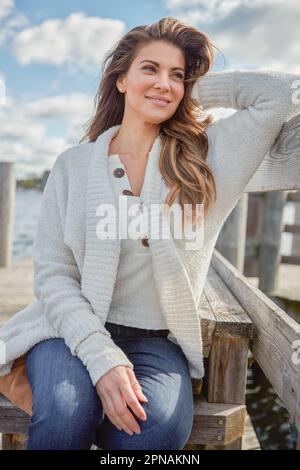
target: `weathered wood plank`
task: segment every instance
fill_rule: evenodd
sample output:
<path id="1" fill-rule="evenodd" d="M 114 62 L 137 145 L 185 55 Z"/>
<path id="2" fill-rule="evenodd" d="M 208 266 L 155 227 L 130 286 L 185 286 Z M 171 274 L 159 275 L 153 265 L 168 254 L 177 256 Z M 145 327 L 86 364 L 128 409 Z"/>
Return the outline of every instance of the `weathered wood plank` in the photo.
<path id="1" fill-rule="evenodd" d="M 9 267 L 4 267 L 0 268 L 0 327 L 15 313 L 24 308 L 34 300 L 33 285 L 33 265 L 31 257 L 26 257 Z"/>
<path id="2" fill-rule="evenodd" d="M 235 338 L 214 336 L 209 362 L 208 375 L 208 402 L 213 403 L 221 403 L 244 404 L 246 395 L 246 385 L 248 358 L 248 338 Z"/>
<path id="3" fill-rule="evenodd" d="M 300 191 L 290 191 L 289 193 L 288 191 L 287 202 L 300 202 Z"/>
<path id="4" fill-rule="evenodd" d="M 248 348 L 249 338 L 237 338 L 217 336 L 215 335 L 213 339 L 210 357 L 209 356 L 208 379 L 208 389 L 207 398 L 208 402 L 220 403 L 226 403 L 245 404 L 246 396 L 246 385 L 248 357 Z M 238 450 L 242 448 L 242 437 L 238 437 L 233 441 L 228 444 L 219 442 L 222 444 L 222 448 L 217 448 L 214 450 L 225 450 L 236 449 Z"/>
<path id="5" fill-rule="evenodd" d="M 295 350 L 300 339 L 300 325 L 257 288 L 225 259 L 218 251 L 214 250 L 212 261 L 213 266 L 236 297 L 246 310 L 254 325 L 254 338 L 251 344 L 251 349 L 255 358 L 278 395 L 288 409 L 292 421 L 300 430 L 300 367 Z"/>
<path id="6" fill-rule="evenodd" d="M 30 421 L 30 416 L 22 410 L 18 408 L 14 405 L 4 396 L 0 393 L 0 429 L 1 433 L 27 433 L 28 425 Z"/>
<path id="7" fill-rule="evenodd" d="M 261 240 L 259 252 L 259 289 L 260 289 L 267 294 L 271 294 L 278 285 L 278 268 L 280 261 L 280 254 L 282 231 L 283 217 L 287 196 L 287 191 L 282 192 L 270 192 L 265 195 L 264 206 L 262 230 L 261 231 Z"/>
<path id="8" fill-rule="evenodd" d="M 15 179 L 15 162 L 1 161 L 0 164 L 0 237 L 0 267 L 10 266 L 12 262 L 12 241 L 13 215 L 15 196 L 15 188 L 16 184 Z"/>
<path id="9" fill-rule="evenodd" d="M 233 337 L 242 337 L 251 339 L 253 336 L 253 323 L 244 308 L 233 295 L 212 265 L 210 265 L 207 277 L 207 281 L 205 287 L 205 295 L 215 316 L 216 322 L 214 336 Z"/>
<path id="10" fill-rule="evenodd" d="M 300 256 L 292 256 L 284 255 L 286 256 L 281 256 L 281 260 L 280 258 L 281 263 L 293 264 L 294 265 L 299 266 L 300 264 Z"/>
<path id="11" fill-rule="evenodd" d="M 283 232 L 286 232 L 294 234 L 300 234 L 300 225 L 298 225 L 284 224 L 283 228 Z"/>
<path id="12" fill-rule="evenodd" d="M 196 398 L 194 402 L 195 408 L 195 414 L 193 427 L 187 446 L 190 450 L 193 446 L 202 445 L 226 445 L 243 436 L 246 408 L 244 405 L 234 405 L 219 403 L 208 403 L 202 398 Z"/>
<path id="13" fill-rule="evenodd" d="M 240 405 L 245 405 L 248 356 L 248 345 L 249 341 L 253 336 L 253 325 L 246 312 L 229 290 L 212 265 L 210 265 L 208 276 L 209 281 L 207 291 L 207 297 L 216 318 L 216 326 L 211 348 L 208 365 L 207 382 L 207 401 L 210 403 L 228 403 Z M 218 442 L 214 444 L 208 443 L 205 449 L 213 449 L 214 446 L 219 446 L 215 449 L 242 449 L 242 437 L 236 436 L 234 440 L 226 443 Z"/>
<path id="14" fill-rule="evenodd" d="M 240 197 L 235 206 L 225 221 L 223 225 L 217 240 L 216 247 L 236 268 L 243 272 L 245 258 L 246 236 L 248 205 L 248 194 L 244 193 Z"/>

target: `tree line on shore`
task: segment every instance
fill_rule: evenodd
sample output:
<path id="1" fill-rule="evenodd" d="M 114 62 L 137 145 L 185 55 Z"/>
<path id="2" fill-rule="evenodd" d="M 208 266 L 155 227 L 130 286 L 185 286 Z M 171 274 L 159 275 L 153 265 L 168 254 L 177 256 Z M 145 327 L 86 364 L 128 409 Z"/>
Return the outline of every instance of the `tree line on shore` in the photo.
<path id="1" fill-rule="evenodd" d="M 50 172 L 50 170 L 45 170 L 42 175 L 43 176 L 37 177 L 33 177 L 22 179 L 18 179 L 16 182 L 16 188 L 27 189 L 34 189 L 43 190 Z"/>

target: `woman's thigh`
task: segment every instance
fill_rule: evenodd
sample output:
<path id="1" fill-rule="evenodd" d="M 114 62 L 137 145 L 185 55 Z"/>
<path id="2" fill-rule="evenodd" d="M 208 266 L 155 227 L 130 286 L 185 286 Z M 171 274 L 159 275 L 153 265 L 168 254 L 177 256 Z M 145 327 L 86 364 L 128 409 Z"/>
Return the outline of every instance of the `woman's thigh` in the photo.
<path id="1" fill-rule="evenodd" d="M 130 449 L 135 450 L 178 450 L 183 449 L 190 436 L 193 423 L 194 410 L 192 384 L 187 361 L 180 347 L 166 338 L 153 337 L 146 338 L 124 339 L 115 340 L 118 346 L 122 348 L 134 365 L 134 371 L 144 393 L 148 399 L 148 403 L 139 402 L 144 408 L 148 418 L 145 422 L 133 414 L 141 429 L 141 433 L 130 436 L 124 431 L 119 431 L 106 416 L 99 424 L 96 431 L 96 443 L 101 449 L 106 450 Z"/>
<path id="2" fill-rule="evenodd" d="M 32 415 L 28 431 L 29 436 L 27 449 L 89 449 L 94 440 L 94 434 L 96 427 L 104 418 L 103 408 L 95 387 L 93 385 L 86 367 L 78 357 L 73 355 L 63 339 L 59 338 L 52 338 L 40 342 L 28 351 L 26 359 L 26 371 L 32 390 Z"/>

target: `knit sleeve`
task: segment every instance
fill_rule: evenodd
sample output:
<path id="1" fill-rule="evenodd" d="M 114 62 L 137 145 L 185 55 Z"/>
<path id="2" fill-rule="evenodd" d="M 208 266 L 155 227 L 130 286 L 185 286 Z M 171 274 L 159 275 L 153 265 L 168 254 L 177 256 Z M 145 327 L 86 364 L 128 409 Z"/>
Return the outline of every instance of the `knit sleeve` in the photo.
<path id="1" fill-rule="evenodd" d="M 45 186 L 40 207 L 39 218 L 33 246 L 34 293 L 37 299 L 42 303 L 45 315 L 59 337 L 64 339 L 72 354 L 78 356 L 86 366 L 94 385 L 110 368 L 120 365 L 134 367 L 121 348 L 116 345 L 111 337 L 110 332 L 105 328 L 100 319 L 94 312 L 90 303 L 81 293 L 80 273 L 71 249 L 64 242 L 63 226 L 64 226 L 57 197 L 56 182 L 58 174 L 60 183 L 62 184 L 63 163 L 61 154 L 57 158 L 49 175 Z"/>
<path id="2" fill-rule="evenodd" d="M 244 70 L 240 69 L 221 72 L 211 72 L 198 79 L 193 86 L 192 95 L 202 106 L 204 110 L 212 108 L 230 108 L 237 110 L 226 117 L 218 119 L 207 128 L 207 133 L 209 141 L 209 150 L 207 162 L 212 170 L 216 182 L 219 212 L 224 219 L 240 197 L 250 179 L 258 168 L 275 141 L 285 121 L 289 120 L 300 113 L 300 75 L 269 70 Z"/>

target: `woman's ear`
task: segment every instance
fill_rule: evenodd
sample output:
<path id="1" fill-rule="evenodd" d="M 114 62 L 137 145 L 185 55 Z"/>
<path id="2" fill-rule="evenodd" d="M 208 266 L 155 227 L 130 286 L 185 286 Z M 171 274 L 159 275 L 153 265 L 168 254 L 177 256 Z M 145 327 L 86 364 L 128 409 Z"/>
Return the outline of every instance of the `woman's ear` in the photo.
<path id="1" fill-rule="evenodd" d="M 126 77 L 122 76 L 118 78 L 116 82 L 116 86 L 119 91 L 119 92 L 124 93 L 125 91 L 126 82 L 125 84 L 125 78 Z"/>

